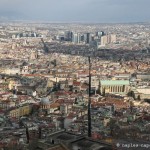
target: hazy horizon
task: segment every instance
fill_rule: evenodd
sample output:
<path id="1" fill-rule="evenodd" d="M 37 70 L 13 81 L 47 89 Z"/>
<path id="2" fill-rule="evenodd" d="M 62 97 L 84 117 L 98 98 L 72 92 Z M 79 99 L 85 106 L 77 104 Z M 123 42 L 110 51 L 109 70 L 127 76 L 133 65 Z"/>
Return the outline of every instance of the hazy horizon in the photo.
<path id="1" fill-rule="evenodd" d="M 3 20 L 14 20 L 31 21 L 64 23 L 124 23 L 145 22 L 149 22 L 150 20 L 149 10 L 150 0 L 75 0 L 77 1 L 69 0 L 15 0 L 0 0 L 0 21 Z"/>

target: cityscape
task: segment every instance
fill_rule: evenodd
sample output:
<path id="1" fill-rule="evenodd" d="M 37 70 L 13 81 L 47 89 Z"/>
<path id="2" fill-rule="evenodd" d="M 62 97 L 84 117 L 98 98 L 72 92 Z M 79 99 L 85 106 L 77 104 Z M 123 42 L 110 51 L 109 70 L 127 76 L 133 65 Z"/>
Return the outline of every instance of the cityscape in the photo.
<path id="1" fill-rule="evenodd" d="M 36 3 L 32 11 L 26 12 L 31 14 L 35 19 L 28 18 L 18 19 L 13 16 L 5 15 L 0 10 L 0 150 L 129 150 L 146 150 L 150 149 L 150 22 L 145 20 L 135 21 L 125 20 L 125 23 L 120 23 L 123 21 L 114 20 L 99 22 L 95 16 L 87 21 L 86 17 L 82 20 L 82 15 L 77 17 L 80 21 L 67 21 L 65 20 L 69 15 L 66 10 L 63 15 L 67 17 L 63 20 L 58 19 L 57 21 L 42 20 L 44 10 L 41 10 L 41 15 L 37 14 L 40 18 L 35 17 L 33 12 L 41 6 L 38 1 L 39 7 Z M 13 5 L 17 2 L 19 7 L 24 10 L 25 6 L 21 6 L 19 1 L 15 0 Z M 60 13 L 63 9 L 58 5 L 58 13 Z M 67 2 L 64 4 L 69 7 L 71 3 Z M 137 0 L 137 7 L 138 9 L 139 0 Z M 106 13 L 106 19 L 110 15 Z M 50 3 L 46 0 L 45 5 Z M 58 16 L 54 13 L 54 18 Z M 95 0 L 94 7 L 97 4 Z M 93 5 L 91 2 L 91 7 L 91 11 Z M 100 12 L 98 10 L 94 12 L 92 13 Z M 121 8 L 121 1 L 119 5 Z"/>

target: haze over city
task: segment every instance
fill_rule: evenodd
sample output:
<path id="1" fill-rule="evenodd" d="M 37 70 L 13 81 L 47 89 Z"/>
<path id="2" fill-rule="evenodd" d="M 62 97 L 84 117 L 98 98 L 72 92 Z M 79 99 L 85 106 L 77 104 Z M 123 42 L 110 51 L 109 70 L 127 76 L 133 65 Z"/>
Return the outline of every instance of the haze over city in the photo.
<path id="1" fill-rule="evenodd" d="M 0 18 L 4 20 L 29 20 L 38 21 L 61 22 L 89 22 L 106 23 L 137 22 L 146 22 L 150 21 L 150 17 L 149 12 L 150 1 L 148 0 L 74 0 L 21 0 L 0 0 Z"/>

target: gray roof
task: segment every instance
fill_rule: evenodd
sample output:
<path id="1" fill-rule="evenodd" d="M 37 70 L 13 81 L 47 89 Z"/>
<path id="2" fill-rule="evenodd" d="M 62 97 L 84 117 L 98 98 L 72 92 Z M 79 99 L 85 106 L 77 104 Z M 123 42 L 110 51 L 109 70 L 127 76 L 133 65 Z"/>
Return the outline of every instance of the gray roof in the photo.
<path id="1" fill-rule="evenodd" d="M 50 103 L 49 98 L 47 97 L 43 97 L 45 98 L 41 98 L 41 103 L 45 105 L 51 104 Z"/>

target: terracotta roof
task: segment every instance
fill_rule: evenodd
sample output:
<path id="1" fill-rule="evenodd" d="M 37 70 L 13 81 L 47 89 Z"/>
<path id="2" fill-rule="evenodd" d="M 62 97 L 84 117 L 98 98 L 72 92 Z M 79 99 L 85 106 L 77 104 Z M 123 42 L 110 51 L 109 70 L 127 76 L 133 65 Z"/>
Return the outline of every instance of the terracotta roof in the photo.
<path id="1" fill-rule="evenodd" d="M 84 84 L 82 84 L 81 88 L 87 89 L 88 87 L 88 85 Z"/>
<path id="2" fill-rule="evenodd" d="M 60 106 L 60 104 L 58 103 L 54 103 L 50 105 L 50 108 L 56 108 Z"/>
<path id="3" fill-rule="evenodd" d="M 73 85 L 76 86 L 80 86 L 80 82 L 74 81 L 73 80 Z"/>
<path id="4" fill-rule="evenodd" d="M 92 105 L 93 107 L 102 106 L 108 105 L 106 106 L 111 105 L 113 105 L 114 104 L 116 108 L 125 108 L 129 106 L 129 104 L 128 103 L 123 101 L 124 100 L 119 99 L 121 100 L 117 99 L 107 98 L 106 101 L 97 102 L 93 102 Z"/>
<path id="5" fill-rule="evenodd" d="M 56 103 L 63 104 L 64 103 L 64 99 L 60 99 L 56 100 Z"/>
<path id="6" fill-rule="evenodd" d="M 28 76 L 26 77 L 30 76 L 29 77 L 41 76 L 43 75 L 37 74 L 25 74 L 22 76 Z"/>

